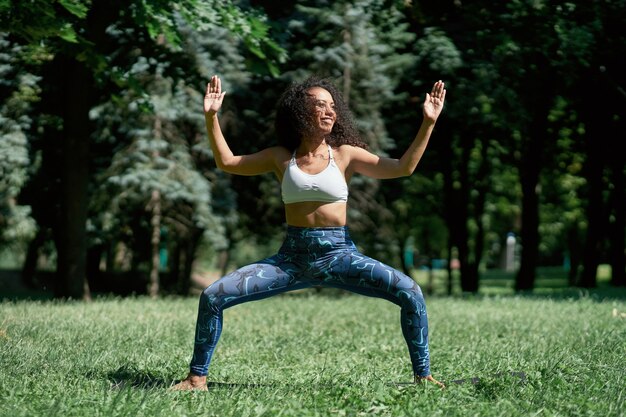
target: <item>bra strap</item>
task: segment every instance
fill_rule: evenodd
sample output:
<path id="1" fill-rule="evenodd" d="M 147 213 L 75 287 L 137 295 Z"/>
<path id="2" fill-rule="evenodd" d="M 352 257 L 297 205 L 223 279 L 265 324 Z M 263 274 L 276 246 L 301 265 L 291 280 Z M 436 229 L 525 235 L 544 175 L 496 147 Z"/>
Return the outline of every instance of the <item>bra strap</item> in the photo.
<path id="1" fill-rule="evenodd" d="M 329 155 L 330 160 L 334 160 L 333 155 L 332 149 L 330 145 L 328 145 Z"/>

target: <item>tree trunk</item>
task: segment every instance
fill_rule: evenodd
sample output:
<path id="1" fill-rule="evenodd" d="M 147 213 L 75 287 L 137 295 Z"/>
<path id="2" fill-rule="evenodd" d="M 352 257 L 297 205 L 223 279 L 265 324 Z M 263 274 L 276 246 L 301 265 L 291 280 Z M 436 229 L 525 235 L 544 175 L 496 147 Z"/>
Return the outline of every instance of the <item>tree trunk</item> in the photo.
<path id="1" fill-rule="evenodd" d="M 452 295 L 453 289 L 453 277 L 451 265 L 452 265 L 452 257 L 453 247 L 452 245 L 448 245 L 448 259 L 446 271 L 447 271 L 446 289 L 446 293 L 448 296 Z"/>
<path id="2" fill-rule="evenodd" d="M 525 161 L 521 165 L 520 173 L 522 189 L 522 221 L 520 234 L 521 240 L 521 255 L 520 268 L 516 276 L 515 291 L 524 291 L 533 290 L 536 276 L 536 269 L 538 258 L 539 232 L 538 233 L 539 221 L 539 197 L 537 193 L 537 189 L 539 184 L 539 177 L 540 165 L 537 161 L 533 160 L 538 154 L 531 151 L 524 154 L 522 157 Z M 531 143 L 530 147 L 535 149 L 539 146 L 537 134 L 545 135 L 545 132 L 541 133 L 534 131 L 535 135 L 531 135 L 527 140 Z"/>
<path id="3" fill-rule="evenodd" d="M 54 238 L 57 249 L 57 280 L 55 288 L 55 296 L 87 300 L 91 298 L 86 276 L 86 253 L 87 239 L 86 226 L 88 201 L 89 147 L 90 137 L 93 127 L 89 117 L 89 113 L 97 97 L 96 83 L 93 74 L 93 68 L 88 67 L 90 61 L 84 59 L 85 50 L 80 46 L 67 45 L 64 50 L 56 55 L 52 63 L 51 79 L 46 79 L 42 100 L 47 99 L 46 105 L 52 115 L 57 116 L 62 120 L 62 131 L 53 133 L 58 139 L 58 148 L 62 150 L 61 162 L 59 166 L 59 214 L 53 230 Z M 111 43 L 105 30 L 115 19 L 120 10 L 108 2 L 95 0 L 92 4 L 87 17 L 86 30 L 81 35 L 91 43 L 101 48 Z M 95 54 L 102 52 L 89 50 Z"/>
<path id="4" fill-rule="evenodd" d="M 228 273 L 230 258 L 230 252 L 232 249 L 228 247 L 218 252 L 217 259 L 217 268 L 220 272 L 220 276 L 224 276 Z"/>
<path id="5" fill-rule="evenodd" d="M 613 188 L 610 190 L 611 194 L 609 201 L 611 218 L 608 232 L 609 244 L 609 261 L 611 265 L 611 284 L 614 286 L 626 286 L 626 171 L 626 153 L 617 151 L 619 152 L 609 152 L 609 162 L 611 166 L 611 176 Z M 614 122 L 611 124 L 612 130 L 609 140 L 616 144 L 620 135 L 623 135 L 626 123 L 624 120 L 625 115 L 623 111 L 619 118 L 619 122 Z M 626 98 L 621 96 L 622 100 Z"/>
<path id="6" fill-rule="evenodd" d="M 97 244 L 99 245 L 94 245 L 88 248 L 87 255 L 86 276 L 92 290 L 97 291 L 107 287 L 107 282 L 103 282 L 103 277 L 100 268 L 102 258 L 105 248 L 105 244 Z"/>
<path id="7" fill-rule="evenodd" d="M 626 154 L 622 149 L 623 136 L 626 131 L 626 61 L 624 57 L 625 44 L 623 35 L 624 9 L 623 5 L 612 9 L 602 24 L 602 32 L 596 43 L 603 47 L 593 49 L 598 55 L 595 67 L 604 91 L 599 94 L 604 97 L 602 109 L 611 116 L 611 132 L 607 139 L 607 154 L 611 172 L 610 176 L 613 188 L 609 190 L 610 194 L 609 201 L 609 261 L 611 265 L 611 284 L 617 286 L 626 286 L 626 170 Z M 618 9 L 621 13 L 611 13 Z"/>
<path id="8" fill-rule="evenodd" d="M 458 216 L 456 241 L 454 244 L 458 250 L 461 287 L 463 292 L 476 293 L 478 290 L 478 278 L 473 269 L 470 258 L 470 234 L 468 225 L 470 217 L 470 208 L 471 176 L 469 172 L 469 164 L 472 147 L 472 143 L 465 143 L 459 163 L 459 167 L 460 189 L 456 190 L 457 198 L 457 203 L 455 206 L 455 213 L 451 216 Z"/>
<path id="9" fill-rule="evenodd" d="M 440 138 L 440 142 L 449 143 L 450 145 L 441 148 L 442 171 L 444 178 L 443 209 L 443 213 L 449 233 L 447 246 L 448 254 L 446 291 L 447 295 L 452 295 L 453 287 L 453 275 L 451 269 L 452 254 L 455 249 L 456 242 L 461 241 L 460 231 L 462 223 L 464 220 L 458 210 L 461 209 L 459 201 L 459 193 L 455 186 L 455 169 L 456 163 L 453 150 L 458 145 L 457 139 L 450 134 L 443 125 L 438 131 Z M 442 140 L 446 138 L 448 138 L 448 141 Z"/>
<path id="10" fill-rule="evenodd" d="M 604 222 L 603 219 L 602 184 L 602 172 L 603 164 L 601 160 L 602 156 L 595 153 L 599 151 L 590 151 L 586 164 L 587 171 L 586 178 L 588 182 L 587 209 L 586 209 L 587 229 L 582 260 L 582 264 L 583 268 L 578 281 L 579 286 L 587 288 L 592 288 L 596 286 L 596 278 L 601 248 L 601 243 L 604 233 L 603 226 Z"/>
<path id="11" fill-rule="evenodd" d="M 151 238 L 151 266 L 147 291 L 150 298 L 157 298 L 160 290 L 159 276 L 160 264 L 161 225 L 162 209 L 161 194 L 159 190 L 153 189 L 151 195 L 151 199 L 148 206 L 151 213 L 151 225 L 152 229 Z M 154 128 L 153 132 L 155 140 L 159 141 L 162 137 L 162 123 L 161 118 L 157 115 L 154 121 Z M 159 156 L 158 150 L 155 150 L 152 155 L 154 164 Z M 163 42 L 162 37 L 159 37 L 161 43 Z"/>
<path id="12" fill-rule="evenodd" d="M 435 257 L 433 253 L 431 242 L 431 235 L 430 231 L 427 227 L 423 229 L 423 233 L 420 237 L 421 246 L 423 255 L 427 256 L 428 262 L 428 273 L 427 282 L 426 286 L 425 291 L 428 295 L 432 295 L 434 292 L 434 268 L 433 261 Z M 415 249 L 414 247 L 412 259 L 413 257 L 414 268 L 421 265 L 421 261 L 415 266 Z M 403 237 L 405 243 L 408 237 Z M 410 276 L 410 272 L 406 274 Z"/>
<path id="13" fill-rule="evenodd" d="M 607 234 L 608 214 L 606 207 L 604 179 L 607 156 L 616 151 L 607 148 L 607 139 L 611 137 L 612 113 L 594 103 L 599 93 L 606 97 L 606 92 L 598 89 L 603 83 L 594 82 L 593 71 L 584 80 L 584 84 L 580 91 L 582 95 L 582 118 L 585 123 L 585 140 L 587 157 L 583 172 L 587 181 L 587 205 L 586 210 L 587 228 L 582 261 L 583 268 L 577 284 L 582 287 L 589 288 L 597 287 L 597 270 L 599 265 L 604 240 Z"/>
<path id="14" fill-rule="evenodd" d="M 46 230 L 40 227 L 35 236 L 29 243 L 22 269 L 21 278 L 22 284 L 27 288 L 31 289 L 35 288 L 35 275 L 37 268 L 37 264 L 39 256 L 39 251 L 45 241 L 47 232 Z"/>
<path id="15" fill-rule="evenodd" d="M 169 267 L 169 282 L 174 283 L 178 283 L 180 279 L 180 269 L 182 254 L 181 241 L 177 239 L 173 242 L 168 259 Z"/>
<path id="16" fill-rule="evenodd" d="M 522 188 L 523 192 L 522 205 L 522 225 L 520 233 L 521 241 L 521 255 L 520 268 L 516 276 L 515 291 L 524 291 L 533 290 L 536 276 L 536 269 L 538 258 L 538 253 L 539 235 L 538 231 L 539 221 L 539 214 L 538 210 L 539 198 L 536 192 L 538 184 L 538 167 L 536 172 L 526 172 L 522 177 Z"/>
<path id="17" fill-rule="evenodd" d="M 351 85 L 351 73 L 352 63 L 347 59 L 343 67 L 343 98 L 346 106 L 349 106 L 350 99 Z M 344 44 L 351 45 L 351 34 L 349 29 L 344 29 L 343 34 L 343 40 Z"/>
<path id="18" fill-rule="evenodd" d="M 149 277 L 149 281 L 147 290 L 148 294 L 151 298 L 157 298 L 159 294 L 160 288 L 159 276 L 160 264 L 161 222 L 161 195 L 159 190 L 153 190 L 149 206 L 151 210 L 151 225 L 152 229 L 151 240 L 151 267 Z"/>
<path id="19" fill-rule="evenodd" d="M 566 235 L 568 252 L 569 252 L 569 261 L 568 282 L 568 286 L 575 286 L 577 283 L 578 272 L 582 256 L 582 248 L 579 228 L 572 224 Z"/>
<path id="20" fill-rule="evenodd" d="M 472 215 L 477 228 L 477 230 L 473 238 L 474 244 L 473 257 L 470 270 L 470 280 L 475 288 L 473 292 L 478 292 L 480 284 L 480 273 L 479 271 L 484 249 L 485 236 L 485 230 L 483 218 L 486 202 L 486 198 L 490 182 L 489 180 L 490 168 L 489 158 L 487 154 L 488 145 L 487 134 L 481 134 L 480 144 L 482 151 L 482 160 L 476 175 L 475 187 L 476 195 L 472 202 L 473 211 Z"/>
<path id="21" fill-rule="evenodd" d="M 521 241 L 521 253 L 520 268 L 516 276 L 515 291 L 533 291 L 535 283 L 537 263 L 539 258 L 539 245 L 540 241 L 539 230 L 540 219 L 539 214 L 539 182 L 545 145 L 549 139 L 548 134 L 548 115 L 552 105 L 551 94 L 551 89 L 546 89 L 545 96 L 533 96 L 527 104 L 532 120 L 523 143 L 520 167 L 520 177 L 522 193 L 522 211 L 521 215 L 522 221 L 520 233 Z M 539 78 L 538 86 L 549 86 L 551 81 L 544 78 Z"/>
<path id="22" fill-rule="evenodd" d="M 608 234 L 610 247 L 609 254 L 609 260 L 611 267 L 611 284 L 614 286 L 626 286 L 626 247 L 625 243 L 626 237 L 626 203 L 626 195 L 624 192 L 625 185 L 622 177 L 622 183 L 614 182 L 615 188 L 613 191 L 619 196 L 615 196 L 613 216 L 614 219 L 609 228 Z"/>
<path id="23" fill-rule="evenodd" d="M 223 250 L 218 253 L 218 264 L 217 266 L 220 272 L 220 277 L 224 276 L 229 272 L 231 255 L 234 245 L 234 236 L 231 227 L 227 226 L 225 231 L 226 237 L 227 246 Z"/>
<path id="24" fill-rule="evenodd" d="M 64 125 L 62 143 L 61 142 L 63 163 L 61 167 L 60 217 L 56 235 L 57 251 L 57 277 L 56 296 L 87 300 L 91 298 L 86 278 L 86 255 L 87 235 L 86 231 L 89 152 L 89 143 L 92 126 L 89 117 L 94 81 L 89 70 L 85 66 L 83 62 L 61 56 L 58 63 L 61 68 L 63 76 L 58 90 L 63 96 L 60 110 Z"/>
<path id="25" fill-rule="evenodd" d="M 195 230 L 190 233 L 190 237 L 186 240 L 185 244 L 184 257 L 183 255 L 184 262 L 182 270 L 184 272 L 179 276 L 178 289 L 178 293 L 182 295 L 188 295 L 191 288 L 191 281 L 193 270 L 193 264 L 197 248 L 202 235 L 199 231 Z"/>
<path id="26" fill-rule="evenodd" d="M 415 268 L 415 255 L 414 257 L 415 251 L 413 248 L 412 258 L 411 256 L 411 262 L 407 262 L 407 258 L 406 253 L 408 245 L 408 234 L 409 228 L 402 228 L 402 230 L 398 230 L 396 235 L 400 244 L 399 243 L 400 251 L 400 265 L 404 274 L 411 277 L 411 268 Z"/>

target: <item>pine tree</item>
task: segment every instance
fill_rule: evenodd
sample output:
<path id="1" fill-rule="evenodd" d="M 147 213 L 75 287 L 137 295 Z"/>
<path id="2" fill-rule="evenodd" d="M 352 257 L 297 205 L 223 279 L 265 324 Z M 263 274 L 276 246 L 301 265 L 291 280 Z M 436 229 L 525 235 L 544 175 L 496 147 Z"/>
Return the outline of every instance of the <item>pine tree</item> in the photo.
<path id="1" fill-rule="evenodd" d="M 56 144 L 42 154 L 49 168 L 46 175 L 36 176 L 40 180 L 58 184 L 58 189 L 48 194 L 58 208 L 58 216 L 52 221 L 58 257 L 56 296 L 79 298 L 88 297 L 86 275 L 87 223 L 90 187 L 90 138 L 94 127 L 89 111 L 105 96 L 133 87 L 135 80 L 126 76 L 137 54 L 157 59 L 180 57 L 180 42 L 179 19 L 186 21 L 197 30 L 204 31 L 213 27 L 223 27 L 238 35 L 248 51 L 250 63 L 263 63 L 266 71 L 273 74 L 282 51 L 271 39 L 263 16 L 253 11 L 244 11 L 229 1 L 202 1 L 198 0 L 109 2 L 101 0 L 69 0 L 60 2 L 37 1 L 33 2 L 11 1 L 0 3 L 0 29 L 7 31 L 30 47 L 42 45 L 50 60 L 41 72 L 41 99 L 38 112 L 57 122 L 42 125 L 45 142 Z M 170 66 L 174 73 L 185 73 L 185 67 Z M 162 45 L 157 41 L 160 36 L 166 41 Z"/>
<path id="2" fill-rule="evenodd" d="M 6 34 L 0 34 L 0 73 L 0 247 L 10 245 L 15 249 L 22 249 L 29 239 L 33 237 L 36 231 L 36 225 L 30 214 L 30 206 L 19 204 L 18 197 L 21 190 L 28 178 L 31 161 L 28 149 L 27 133 L 32 124 L 31 110 L 32 104 L 36 99 L 37 87 L 37 77 L 25 70 L 24 63 L 18 58 L 25 53 L 24 48 L 10 41 Z"/>

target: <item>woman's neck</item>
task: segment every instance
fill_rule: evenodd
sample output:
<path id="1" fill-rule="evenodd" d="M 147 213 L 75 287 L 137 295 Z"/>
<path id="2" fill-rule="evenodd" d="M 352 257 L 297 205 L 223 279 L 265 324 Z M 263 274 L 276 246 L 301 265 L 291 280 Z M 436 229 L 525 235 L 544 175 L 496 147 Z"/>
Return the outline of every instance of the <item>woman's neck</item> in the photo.
<path id="1" fill-rule="evenodd" d="M 325 153 L 328 145 L 326 143 L 325 138 L 303 138 L 300 143 L 300 144 L 296 150 L 296 153 L 300 155 L 314 155 L 323 152 Z"/>

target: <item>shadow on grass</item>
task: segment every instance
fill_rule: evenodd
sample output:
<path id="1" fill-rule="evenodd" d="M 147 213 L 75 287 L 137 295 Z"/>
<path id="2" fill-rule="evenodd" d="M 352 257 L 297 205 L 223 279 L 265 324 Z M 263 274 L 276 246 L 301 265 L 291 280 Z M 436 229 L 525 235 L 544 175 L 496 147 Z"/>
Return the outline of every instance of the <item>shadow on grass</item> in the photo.
<path id="1" fill-rule="evenodd" d="M 513 383 L 518 385 L 527 383 L 527 377 L 524 372 L 514 371 L 509 372 L 501 372 L 483 377 L 473 377 L 458 379 L 441 381 L 448 387 L 455 385 L 463 385 L 470 384 L 476 386 L 478 389 L 488 385 L 489 381 L 498 381 L 503 382 L 509 380 Z M 397 386 L 411 386 L 416 384 L 413 382 L 398 382 L 393 384 Z"/>
<path id="2" fill-rule="evenodd" d="M 172 379 L 164 378 L 148 371 L 138 369 L 132 366 L 123 366 L 114 371 L 110 372 L 106 374 L 107 379 L 111 382 L 111 389 L 116 390 L 122 390 L 131 388 L 148 390 L 157 389 L 167 389 L 180 382 L 180 379 Z M 496 382 L 501 384 L 507 381 L 516 385 L 523 385 L 527 383 L 527 375 L 523 372 L 512 372 L 501 372 L 481 377 L 475 377 L 443 381 L 448 387 L 456 385 L 475 385 L 478 389 Z M 279 386 L 285 386 L 285 383 L 247 383 L 206 381 L 208 389 L 240 389 L 263 388 Z M 416 386 L 415 382 L 397 382 L 389 384 L 395 386 Z M 318 383 L 314 384 L 318 387 L 336 387 L 336 383 Z M 94 378 L 101 378 L 101 374 L 93 372 L 90 376 Z"/>
<path id="3" fill-rule="evenodd" d="M 145 389 L 166 388 L 172 385 L 175 381 L 163 378 L 148 371 L 139 370 L 132 366 L 122 366 L 116 370 L 108 373 L 107 378 L 111 383 L 111 389 L 122 389 L 130 387 L 135 388 Z"/>
<path id="4" fill-rule="evenodd" d="M 132 366 L 122 366 L 116 370 L 107 374 L 107 378 L 111 383 L 111 389 L 124 389 L 128 388 L 149 389 L 166 389 L 180 382 L 180 379 L 167 379 L 156 375 L 148 371 L 143 370 L 139 370 Z M 275 385 L 272 384 L 236 383 L 231 383 L 207 381 L 207 387 L 215 389 L 252 388 L 265 387 Z"/>
<path id="5" fill-rule="evenodd" d="M 471 378 L 459 379 L 453 380 L 448 382 L 448 385 L 453 384 L 461 385 L 462 384 L 470 383 L 473 385 L 481 386 L 485 385 L 485 379 L 498 380 L 502 380 L 511 379 L 512 382 L 520 384 L 523 384 L 527 382 L 527 375 L 523 372 L 501 372 L 489 376 L 488 378 L 473 377 Z"/>

